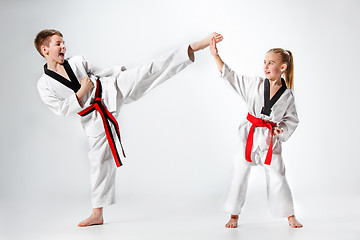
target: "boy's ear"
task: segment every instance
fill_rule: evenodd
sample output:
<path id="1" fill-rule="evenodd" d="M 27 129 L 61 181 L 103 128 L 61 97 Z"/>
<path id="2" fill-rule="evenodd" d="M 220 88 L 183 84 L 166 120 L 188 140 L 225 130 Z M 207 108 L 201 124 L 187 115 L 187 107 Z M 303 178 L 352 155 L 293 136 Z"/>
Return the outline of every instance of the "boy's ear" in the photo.
<path id="1" fill-rule="evenodd" d="M 41 50 L 43 54 L 44 55 L 48 55 L 49 52 L 48 47 L 47 47 L 43 45 L 42 47 L 41 45 Z"/>

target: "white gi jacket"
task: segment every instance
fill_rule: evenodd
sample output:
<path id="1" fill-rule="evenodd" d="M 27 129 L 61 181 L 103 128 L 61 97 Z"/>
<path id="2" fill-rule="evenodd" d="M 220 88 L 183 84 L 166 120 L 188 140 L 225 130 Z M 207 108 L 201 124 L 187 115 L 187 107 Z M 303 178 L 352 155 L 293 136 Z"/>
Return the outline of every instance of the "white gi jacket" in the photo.
<path id="1" fill-rule="evenodd" d="M 56 114 L 65 116 L 79 112 L 93 103 L 96 86 L 96 79 L 99 78 L 102 85 L 102 100 L 107 109 L 117 118 L 121 107 L 125 103 L 129 103 L 138 99 L 143 96 L 156 86 L 173 76 L 191 63 L 188 54 L 188 44 L 175 51 L 157 58 L 152 61 L 137 68 L 126 70 L 125 67 L 115 67 L 104 70 L 92 65 L 80 56 L 71 57 L 67 60 L 71 67 L 79 82 L 84 77 L 88 76 L 93 83 L 95 87 L 86 94 L 79 103 L 73 90 L 67 87 L 44 73 L 38 81 L 37 87 L 42 101 Z M 96 110 L 94 112 L 81 118 L 81 122 L 87 136 L 97 136 L 104 131 L 101 116 Z"/>
<path id="2" fill-rule="evenodd" d="M 272 110 L 269 116 L 262 114 L 261 111 L 264 106 L 264 79 L 260 77 L 250 77 L 236 74 L 228 65 L 224 63 L 222 71 L 221 77 L 228 81 L 235 90 L 243 99 L 246 103 L 248 108 L 248 112 L 255 117 L 275 123 L 284 131 L 276 137 L 273 138 L 273 149 L 279 146 L 290 137 L 295 130 L 299 122 L 296 109 L 294 96 L 292 90 L 287 88 L 275 104 L 273 105 Z M 259 127 L 254 129 L 254 134 L 252 152 L 255 152 L 259 146 L 261 151 L 267 151 L 269 147 L 270 137 L 271 137 L 269 129 L 264 127 Z M 251 124 L 247 119 L 240 124 L 239 130 L 240 138 L 245 148 L 246 144 Z"/>

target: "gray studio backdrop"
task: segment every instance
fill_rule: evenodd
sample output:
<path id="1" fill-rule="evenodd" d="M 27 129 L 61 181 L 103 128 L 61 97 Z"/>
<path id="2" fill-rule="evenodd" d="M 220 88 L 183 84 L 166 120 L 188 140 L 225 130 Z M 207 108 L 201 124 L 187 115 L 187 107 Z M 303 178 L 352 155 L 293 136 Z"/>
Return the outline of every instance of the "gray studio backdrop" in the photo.
<path id="1" fill-rule="evenodd" d="M 43 72 L 44 61 L 32 46 L 36 33 L 45 28 L 59 29 L 64 35 L 67 47 L 67 56 L 82 55 L 94 64 L 105 68 L 121 64 L 129 68 L 148 61 L 157 56 L 202 38 L 214 31 L 223 34 L 224 40 L 218 47 L 223 60 L 240 73 L 263 76 L 262 69 L 264 55 L 269 48 L 278 47 L 293 50 L 295 66 L 295 93 L 300 125 L 288 142 L 283 145 L 288 178 L 297 205 L 301 209 L 301 199 L 307 196 L 354 196 L 360 194 L 360 163 L 358 155 L 360 131 L 357 122 L 359 114 L 359 30 L 358 1 L 209 1 L 160 1 L 84 1 L 17 1 L 3 0 L 0 9 L 1 122 L 0 201 L 3 209 L 10 202 L 29 207 L 63 199 L 90 205 L 89 179 L 87 155 L 88 145 L 77 115 L 67 118 L 56 116 L 41 102 L 36 87 L 37 80 Z M 120 200 L 138 196 L 214 198 L 220 205 L 229 185 L 233 159 L 237 146 L 237 128 L 248 112 L 241 99 L 221 78 L 208 49 L 196 54 L 196 62 L 137 102 L 124 106 L 119 119 L 124 146 L 128 157 L 117 171 L 117 193 Z M 265 191 L 263 171 L 259 168 L 254 170 L 249 191 Z"/>

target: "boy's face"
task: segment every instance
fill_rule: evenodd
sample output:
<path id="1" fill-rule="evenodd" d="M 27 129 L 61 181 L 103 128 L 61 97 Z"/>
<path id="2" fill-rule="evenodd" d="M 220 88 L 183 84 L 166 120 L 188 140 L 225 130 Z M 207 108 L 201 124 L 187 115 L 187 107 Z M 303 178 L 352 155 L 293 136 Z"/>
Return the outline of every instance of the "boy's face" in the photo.
<path id="1" fill-rule="evenodd" d="M 64 42 L 62 37 L 57 35 L 54 35 L 50 37 L 50 41 L 49 46 L 42 46 L 42 50 L 45 57 L 47 61 L 50 61 L 61 64 L 64 63 L 66 49 L 65 42 Z"/>

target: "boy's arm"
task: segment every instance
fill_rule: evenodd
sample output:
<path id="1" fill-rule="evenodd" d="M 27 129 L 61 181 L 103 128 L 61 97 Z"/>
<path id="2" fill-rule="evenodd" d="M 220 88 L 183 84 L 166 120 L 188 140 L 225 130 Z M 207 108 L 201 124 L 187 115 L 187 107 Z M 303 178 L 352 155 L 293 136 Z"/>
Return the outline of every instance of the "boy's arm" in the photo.
<path id="1" fill-rule="evenodd" d="M 94 87 L 94 85 L 88 77 L 86 77 L 82 79 L 80 85 L 81 83 L 81 86 L 79 90 L 75 94 L 79 103 L 81 103 L 82 98 Z"/>
<path id="2" fill-rule="evenodd" d="M 42 82 L 39 81 L 37 86 L 40 96 L 41 100 L 49 107 L 51 111 L 58 115 L 67 116 L 78 112 L 82 110 L 82 108 L 80 105 L 75 93 L 71 94 L 67 99 L 62 98 L 58 96 L 51 90 Z"/>

